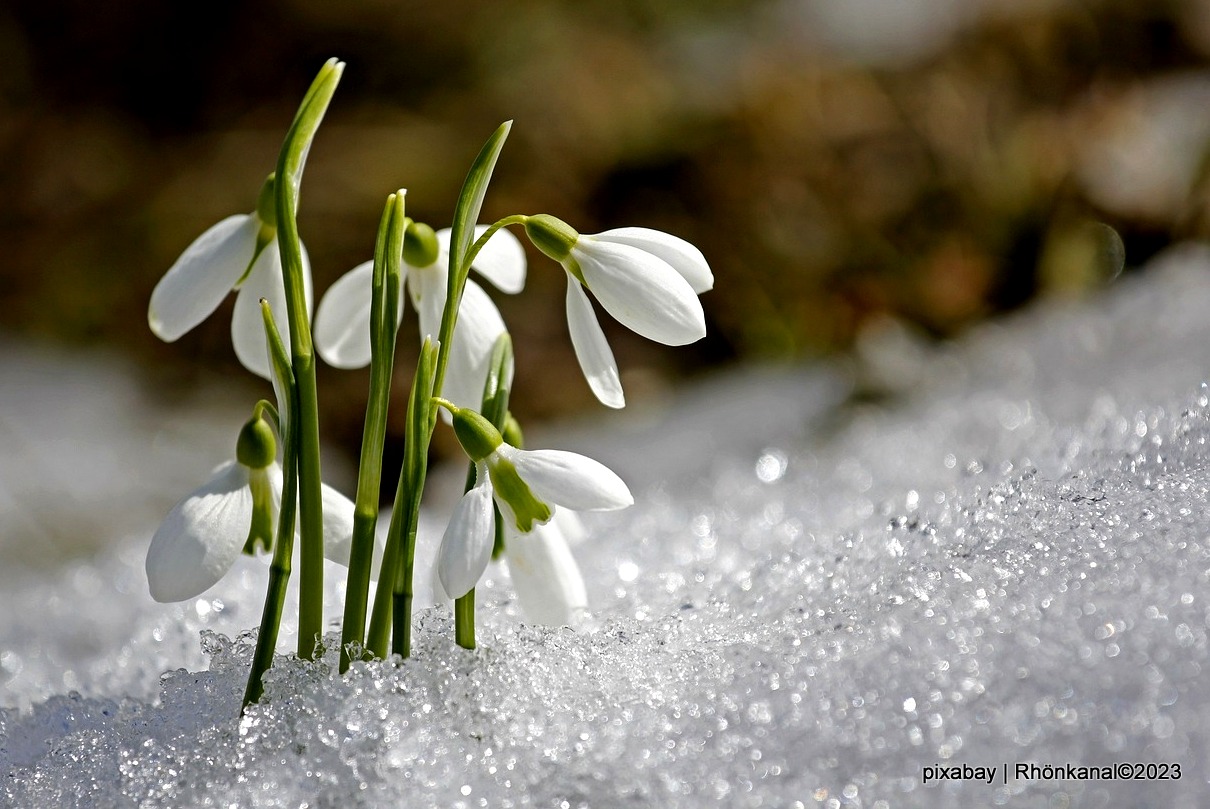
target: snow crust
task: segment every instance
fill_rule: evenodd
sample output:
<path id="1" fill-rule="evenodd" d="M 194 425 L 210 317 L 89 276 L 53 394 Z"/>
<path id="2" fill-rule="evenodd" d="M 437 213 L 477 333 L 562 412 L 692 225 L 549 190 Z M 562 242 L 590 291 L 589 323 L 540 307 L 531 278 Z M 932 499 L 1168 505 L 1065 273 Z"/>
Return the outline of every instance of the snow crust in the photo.
<path id="1" fill-rule="evenodd" d="M 240 719 L 239 708 L 265 583 L 265 565 L 248 559 L 206 596 L 181 605 L 157 605 L 147 596 L 141 563 L 154 522 L 86 558 L 52 566 L 27 564 L 5 547 L 0 607 L 0 755 L 5 803 L 15 806 L 308 806 L 597 807 L 1201 806 L 1209 790 L 1207 629 L 1210 618 L 1210 391 L 1210 250 L 1187 246 L 1087 301 L 1047 303 L 922 357 L 912 387 L 889 402 L 839 406 L 851 378 L 839 367 L 744 371 L 691 388 L 659 409 L 611 416 L 599 432 L 583 426 L 535 433 L 531 442 L 593 453 L 634 483 L 638 504 L 625 512 L 586 519 L 591 536 L 574 550 L 588 581 L 592 620 L 577 630 L 526 626 L 502 568 L 479 591 L 480 649 L 454 647 L 449 610 L 437 606 L 419 613 L 411 660 L 358 664 L 343 678 L 335 673 L 334 634 L 321 663 L 303 663 L 283 655 L 268 676 L 265 699 Z M 1179 764 L 1179 781 L 1014 778 L 1016 762 L 1090 767 L 1135 762 Z M 924 767 L 997 767 L 994 783 L 964 780 L 924 783 Z M 339 604 L 338 568 L 329 568 L 330 603 Z"/>

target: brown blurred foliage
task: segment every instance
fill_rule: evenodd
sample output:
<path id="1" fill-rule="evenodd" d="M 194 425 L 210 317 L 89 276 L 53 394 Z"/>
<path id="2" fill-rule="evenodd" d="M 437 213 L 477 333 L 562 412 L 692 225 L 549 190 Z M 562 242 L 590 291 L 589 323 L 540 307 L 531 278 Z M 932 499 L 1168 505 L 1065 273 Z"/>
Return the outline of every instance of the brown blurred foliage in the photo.
<path id="1" fill-rule="evenodd" d="M 196 4 L 11 0 L 0 12 L 0 324 L 6 331 L 114 344 L 145 359 L 151 378 L 185 390 L 198 365 L 235 369 L 225 310 L 173 346 L 161 346 L 145 328 L 146 299 L 161 274 L 196 235 L 223 216 L 249 210 L 302 93 L 323 59 L 336 54 L 350 65 L 309 161 L 300 223 L 320 291 L 372 251 L 376 222 L 387 192 L 406 186 L 410 215 L 439 227 L 447 224 L 461 178 L 482 141 L 502 119 L 516 120 L 485 207 L 485 217 L 552 212 L 586 233 L 636 223 L 677 233 L 702 247 L 716 274 L 716 290 L 703 297 L 711 335 L 696 347 L 673 351 L 646 342 L 603 318 L 633 402 L 677 374 L 736 359 L 814 355 L 846 347 L 871 317 L 895 314 L 940 337 L 1043 292 L 1082 290 L 1117 270 L 1101 221 L 1120 233 L 1128 265 L 1136 265 L 1173 240 L 1206 233 L 1205 141 L 1210 134 L 1210 2 L 969 0 L 779 0 L 442 2 L 274 0 Z M 530 283 L 519 301 L 496 296 L 518 347 L 517 411 L 533 418 L 591 405 L 591 394 L 578 376 L 563 320 L 561 272 L 531 251 Z M 367 376 L 322 369 L 327 430 L 355 448 Z M 401 368 L 415 355 L 405 339 Z"/>

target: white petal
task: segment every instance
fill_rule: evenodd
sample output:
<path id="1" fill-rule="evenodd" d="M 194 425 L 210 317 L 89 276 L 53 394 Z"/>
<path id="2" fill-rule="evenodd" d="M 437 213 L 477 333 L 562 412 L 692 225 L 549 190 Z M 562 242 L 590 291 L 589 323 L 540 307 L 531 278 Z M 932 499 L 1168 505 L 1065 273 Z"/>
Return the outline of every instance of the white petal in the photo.
<path id="1" fill-rule="evenodd" d="M 579 282 L 568 272 L 568 288 L 566 298 L 567 319 L 573 347 L 583 373 L 594 395 L 605 405 L 614 409 L 625 407 L 625 400 L 615 359 L 590 303 Z"/>
<path id="2" fill-rule="evenodd" d="M 451 598 L 459 598 L 474 588 L 489 563 L 494 542 L 494 527 L 491 488 L 485 470 L 481 468 L 479 475 L 481 482 L 463 496 L 456 507 L 443 537 L 438 556 L 438 574 L 442 587 Z"/>
<path id="3" fill-rule="evenodd" d="M 237 357 L 245 368 L 263 378 L 271 379 L 264 322 L 259 301 L 262 297 L 268 301 L 288 357 L 292 353 L 283 273 L 277 241 L 273 240 L 264 249 L 237 294 L 232 319 L 232 341 Z M 313 293 L 309 257 L 304 247 L 302 254 L 304 295 L 309 318 L 312 307 Z"/>
<path id="4" fill-rule="evenodd" d="M 439 259 L 442 269 L 448 269 L 448 257 L 449 249 L 452 239 L 452 228 L 447 227 L 435 231 L 435 235 L 438 243 L 440 259 Z"/>
<path id="5" fill-rule="evenodd" d="M 368 365 L 371 359 L 370 329 L 371 317 L 373 260 L 359 265 L 343 275 L 329 288 L 320 302 L 315 320 L 314 341 L 318 352 L 328 364 L 341 369 L 359 368 Z"/>
<path id="6" fill-rule="evenodd" d="M 630 245 L 654 255 L 666 262 L 688 282 L 696 294 L 700 294 L 713 288 L 714 278 L 705 257 L 697 247 L 678 237 L 654 229 L 638 227 L 629 227 L 610 230 L 594 235 L 595 239 Z"/>
<path id="7" fill-rule="evenodd" d="M 327 559 L 347 567 L 350 560 L 355 508 L 352 501 L 336 490 L 326 484 L 321 485 L 322 498 L 324 554 Z M 381 538 L 375 531 L 375 546 L 372 558 L 371 577 L 376 581 L 380 567 L 383 549 Z"/>
<path id="8" fill-rule="evenodd" d="M 566 541 L 553 520 L 526 534 L 510 532 L 506 539 L 505 550 L 509 571 L 518 600 L 526 616 L 535 623 L 551 626 L 573 625 L 587 608 L 587 595 L 583 578 Z"/>
<path id="9" fill-rule="evenodd" d="M 555 525 L 569 545 L 573 547 L 582 543 L 587 536 L 587 531 L 578 515 L 570 509 L 563 508 L 554 510 L 551 524 Z"/>
<path id="10" fill-rule="evenodd" d="M 447 272 L 440 268 L 439 262 L 431 267 L 422 269 L 409 268 L 406 285 L 417 313 L 421 340 L 426 336 L 431 336 L 434 342 L 438 339 L 441 321 L 446 298 L 446 286 Z"/>
<path id="11" fill-rule="evenodd" d="M 546 502 L 577 511 L 617 510 L 633 504 L 633 498 L 627 486 L 614 472 L 595 460 L 576 453 L 559 450 L 520 450 L 503 443 L 495 452 L 512 462 L 520 476 L 538 498 Z"/>
<path id="12" fill-rule="evenodd" d="M 245 368 L 263 378 L 271 379 L 264 321 L 259 301 L 262 297 L 268 301 L 288 355 L 291 348 L 288 325 L 288 318 L 281 264 L 275 239 L 264 248 L 238 292 L 232 318 L 231 334 L 233 346 L 238 359 Z"/>
<path id="13" fill-rule="evenodd" d="M 246 468 L 232 461 L 217 468 L 207 482 L 180 501 L 168 514 L 153 536 L 146 560 L 146 570 L 151 596 L 160 603 L 182 601 L 199 595 L 219 581 L 235 561 L 247 539 L 251 523 L 252 501 Z"/>
<path id="14" fill-rule="evenodd" d="M 506 329 L 498 309 L 484 290 L 472 281 L 468 280 L 460 303 L 458 319 L 451 344 L 447 369 L 441 395 L 459 406 L 479 410 L 495 341 Z"/>
<path id="15" fill-rule="evenodd" d="M 244 214 L 228 217 L 206 231 L 186 249 L 155 287 L 149 304 L 148 317 L 150 328 L 160 339 L 171 342 L 188 332 L 212 313 L 243 276 L 254 253 L 260 222 L 255 216 Z"/>
<path id="16" fill-rule="evenodd" d="M 418 609 L 439 605 L 452 608 L 453 602 L 445 592 L 439 578 L 437 560 L 442 537 L 426 512 L 421 516 L 417 532 L 414 561 L 413 586 L 413 608 Z"/>
<path id="17" fill-rule="evenodd" d="M 494 233 L 479 252 L 472 264 L 472 268 L 503 292 L 513 294 L 520 292 L 524 287 L 527 269 L 525 252 L 521 242 L 513 233 L 504 227 Z M 479 238 L 487 231 L 489 226 L 480 225 L 475 227 L 475 239 Z"/>
<path id="18" fill-rule="evenodd" d="M 572 256 L 577 260 L 587 286 L 611 315 L 628 328 L 649 339 L 668 345 L 684 345 L 700 339 L 706 332 L 703 310 L 695 292 L 688 282 L 666 262 L 652 254 L 629 245 L 597 240 L 587 236 L 581 238 L 572 250 Z"/>
<path id="19" fill-rule="evenodd" d="M 446 291 L 447 272 L 443 269 L 444 251 L 441 259 L 429 268 L 421 269 L 411 268 L 408 276 L 407 287 L 418 316 L 419 331 L 421 342 L 427 335 L 436 343 L 438 339 L 446 298 Z M 449 399 L 451 369 L 447 366 L 446 377 L 441 395 Z M 449 411 L 440 407 L 441 418 L 448 424 L 452 421 Z M 455 387 L 461 384 L 457 377 L 459 372 L 454 372 L 455 380 Z M 477 409 L 480 401 L 476 400 L 473 406 Z M 466 395 L 464 389 L 460 395 Z"/>

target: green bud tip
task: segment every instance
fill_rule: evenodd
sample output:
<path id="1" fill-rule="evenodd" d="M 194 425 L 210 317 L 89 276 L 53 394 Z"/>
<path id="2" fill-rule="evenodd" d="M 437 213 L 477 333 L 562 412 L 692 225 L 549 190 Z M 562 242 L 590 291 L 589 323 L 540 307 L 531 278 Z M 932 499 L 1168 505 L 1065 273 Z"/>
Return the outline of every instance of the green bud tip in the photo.
<path id="1" fill-rule="evenodd" d="M 550 507 L 536 496 L 517 472 L 514 463 L 504 458 L 498 457 L 489 462 L 489 473 L 495 497 L 508 504 L 513 513 L 517 530 L 527 534 L 538 524 L 546 523 L 553 516 Z"/>
<path id="2" fill-rule="evenodd" d="M 252 496 L 253 508 L 249 531 L 243 550 L 244 554 L 255 555 L 258 549 L 268 552 L 272 550 L 275 529 L 276 515 L 272 492 L 272 485 L 268 475 L 264 469 L 252 469 L 249 475 L 249 486 Z"/>
<path id="3" fill-rule="evenodd" d="M 403 256 L 404 260 L 409 266 L 419 268 L 426 268 L 437 262 L 439 253 L 439 244 L 435 233 L 431 227 L 426 224 L 413 221 L 408 226 L 404 234 Z"/>
<path id="4" fill-rule="evenodd" d="M 506 443 L 512 446 L 520 448 L 524 446 L 524 441 L 522 429 L 518 421 L 513 415 L 510 410 L 506 415 L 505 422 L 503 426 L 502 435 Z"/>
<path id="5" fill-rule="evenodd" d="M 524 223 L 526 233 L 531 242 L 544 254 L 556 261 L 562 263 L 569 257 L 571 250 L 579 239 L 579 234 L 569 225 L 556 217 L 546 214 L 527 216 Z"/>
<path id="6" fill-rule="evenodd" d="M 256 214 L 263 226 L 274 233 L 276 228 L 275 173 L 270 173 L 263 184 L 258 196 L 256 207 Z"/>
<path id="7" fill-rule="evenodd" d="M 455 433 L 465 452 L 472 461 L 482 461 L 492 454 L 503 442 L 500 433 L 489 420 L 473 410 L 456 406 L 444 399 L 434 398 L 434 402 L 447 408 L 451 414 Z"/>
<path id="8" fill-rule="evenodd" d="M 276 457 L 276 440 L 271 426 L 261 416 L 255 416 L 242 427 L 237 441 L 236 458 L 239 463 L 250 469 L 264 469 L 271 465 Z"/>

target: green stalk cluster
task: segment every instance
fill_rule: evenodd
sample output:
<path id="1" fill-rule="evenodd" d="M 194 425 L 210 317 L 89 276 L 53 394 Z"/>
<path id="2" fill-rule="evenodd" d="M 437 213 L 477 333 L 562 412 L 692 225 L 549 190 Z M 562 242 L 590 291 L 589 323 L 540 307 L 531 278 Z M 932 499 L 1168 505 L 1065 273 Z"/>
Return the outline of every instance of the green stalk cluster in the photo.
<path id="1" fill-rule="evenodd" d="M 457 201 L 451 236 L 446 300 L 437 340 L 424 340 L 407 405 L 404 455 L 373 605 L 369 595 L 389 399 L 399 319 L 405 234 L 411 222 L 405 216 L 404 191 L 389 195 L 380 221 L 372 277 L 370 384 L 354 509 L 353 532 L 342 627 L 340 670 L 345 671 L 355 658 L 410 655 L 416 531 L 427 470 L 428 451 L 438 416 L 433 399 L 441 394 L 458 313 L 471 262 L 493 232 L 506 225 L 524 223 L 524 216 L 499 221 L 476 242 L 474 232 L 491 175 L 511 126 L 507 121 L 493 133 L 472 165 Z M 257 702 L 262 693 L 262 676 L 272 663 L 292 561 L 296 521 L 299 535 L 299 657 L 314 657 L 323 631 L 323 517 L 315 356 L 304 288 L 304 264 L 297 222 L 299 193 L 306 156 L 344 69 L 342 63 L 332 59 L 324 65 L 303 100 L 283 144 L 272 183 L 258 205 L 277 228 L 287 304 L 288 352 L 267 305 L 262 301 L 279 404 L 284 409 L 278 425 L 283 451 L 284 487 L 264 610 L 244 703 Z M 501 430 L 507 421 L 508 375 L 512 360 L 511 345 L 505 334 L 497 344 L 483 397 L 482 413 Z M 457 643 L 474 648 L 474 590 L 456 604 Z"/>

